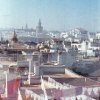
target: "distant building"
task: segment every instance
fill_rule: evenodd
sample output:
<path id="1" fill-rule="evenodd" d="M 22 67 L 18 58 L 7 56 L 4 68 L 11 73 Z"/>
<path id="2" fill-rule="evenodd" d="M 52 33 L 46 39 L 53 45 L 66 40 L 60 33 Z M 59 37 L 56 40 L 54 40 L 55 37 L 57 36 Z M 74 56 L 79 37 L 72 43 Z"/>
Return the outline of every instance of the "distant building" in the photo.
<path id="1" fill-rule="evenodd" d="M 18 42 L 18 40 L 16 32 L 14 30 L 13 37 L 11 39 L 9 45 L 8 43 L 8 47 L 11 46 L 9 47 L 14 47 Z"/>
<path id="2" fill-rule="evenodd" d="M 12 37 L 11 41 L 15 43 L 19 41 L 18 40 L 16 32 L 14 31 L 13 37 Z"/>
<path id="3" fill-rule="evenodd" d="M 26 23 L 25 29 L 27 30 L 28 29 L 28 25 Z"/>
<path id="4" fill-rule="evenodd" d="M 64 49 L 63 40 L 62 38 L 55 38 L 54 36 L 51 46 L 51 48 L 56 51 L 58 50 L 65 51 Z"/>
<path id="5" fill-rule="evenodd" d="M 1 42 L 3 42 L 3 37 L 1 33 Z"/>
<path id="6" fill-rule="evenodd" d="M 61 37 L 62 37 L 68 40 L 73 41 L 75 39 L 77 39 L 81 41 L 88 40 L 88 31 L 84 29 L 80 28 L 76 28 L 72 30 L 69 30 L 71 31 L 61 33 Z"/>
<path id="7" fill-rule="evenodd" d="M 96 38 L 99 39 L 100 39 L 100 32 L 97 32 L 96 34 Z"/>
<path id="8" fill-rule="evenodd" d="M 36 33 L 42 33 L 43 32 L 43 28 L 41 24 L 41 20 L 39 18 L 38 26 L 36 28 Z"/>
<path id="9" fill-rule="evenodd" d="M 89 41 L 93 42 L 93 38 L 94 40 L 96 37 L 96 33 L 94 32 L 88 32 L 88 37 Z"/>

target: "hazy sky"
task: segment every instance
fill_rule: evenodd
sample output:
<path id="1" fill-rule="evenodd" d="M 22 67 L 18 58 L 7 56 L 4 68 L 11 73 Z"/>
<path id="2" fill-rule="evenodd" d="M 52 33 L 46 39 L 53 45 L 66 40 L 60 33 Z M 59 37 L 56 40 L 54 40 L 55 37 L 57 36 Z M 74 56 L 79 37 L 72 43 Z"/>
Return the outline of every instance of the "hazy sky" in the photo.
<path id="1" fill-rule="evenodd" d="M 0 0 L 0 27 L 3 28 L 12 27 L 16 27 L 18 28 L 23 26 L 24 27 L 26 23 L 27 23 L 29 27 L 35 28 L 38 22 L 39 18 L 42 20 L 42 24 L 45 29 L 50 30 L 69 30 L 74 28 L 81 27 L 86 29 L 90 31 L 99 31 L 100 29 L 100 1 L 98 0 Z"/>

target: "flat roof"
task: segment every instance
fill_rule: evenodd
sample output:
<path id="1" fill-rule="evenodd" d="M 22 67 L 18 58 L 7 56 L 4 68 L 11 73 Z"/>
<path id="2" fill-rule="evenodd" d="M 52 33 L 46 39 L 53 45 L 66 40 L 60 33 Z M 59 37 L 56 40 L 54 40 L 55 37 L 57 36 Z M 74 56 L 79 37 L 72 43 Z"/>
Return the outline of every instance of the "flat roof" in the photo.
<path id="1" fill-rule="evenodd" d="M 16 65 L 17 63 L 18 62 L 10 61 L 0 61 L 0 64 L 5 65 Z"/>

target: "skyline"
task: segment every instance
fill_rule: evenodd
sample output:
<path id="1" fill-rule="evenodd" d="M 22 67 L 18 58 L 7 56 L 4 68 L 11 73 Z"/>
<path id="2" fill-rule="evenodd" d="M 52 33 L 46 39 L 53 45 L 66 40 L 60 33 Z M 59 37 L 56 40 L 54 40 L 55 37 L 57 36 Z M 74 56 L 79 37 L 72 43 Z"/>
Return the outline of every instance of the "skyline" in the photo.
<path id="1" fill-rule="evenodd" d="M 0 28 L 8 28 L 12 27 L 19 28 L 23 26 L 24 28 L 27 23 L 30 28 L 36 28 L 37 24 L 38 24 L 38 20 L 41 19 L 43 27 L 47 30 L 53 30 L 64 31 L 79 27 L 84 28 L 87 30 L 92 31 L 100 31 L 100 13 L 99 15 L 100 7 L 100 1 L 98 0 L 29 0 L 0 0 Z"/>

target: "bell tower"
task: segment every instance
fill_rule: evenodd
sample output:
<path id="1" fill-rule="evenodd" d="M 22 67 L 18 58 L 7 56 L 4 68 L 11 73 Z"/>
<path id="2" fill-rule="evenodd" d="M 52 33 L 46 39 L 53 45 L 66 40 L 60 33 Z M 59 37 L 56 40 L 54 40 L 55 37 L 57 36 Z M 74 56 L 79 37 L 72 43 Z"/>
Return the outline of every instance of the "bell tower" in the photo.
<path id="1" fill-rule="evenodd" d="M 36 33 L 42 33 L 43 31 L 43 29 L 40 18 L 38 24 L 36 28 Z"/>

